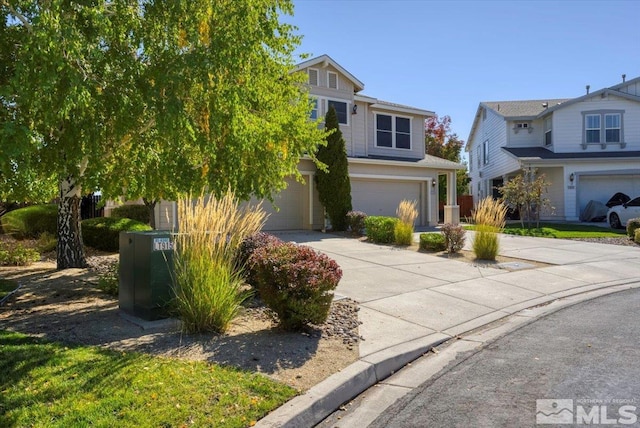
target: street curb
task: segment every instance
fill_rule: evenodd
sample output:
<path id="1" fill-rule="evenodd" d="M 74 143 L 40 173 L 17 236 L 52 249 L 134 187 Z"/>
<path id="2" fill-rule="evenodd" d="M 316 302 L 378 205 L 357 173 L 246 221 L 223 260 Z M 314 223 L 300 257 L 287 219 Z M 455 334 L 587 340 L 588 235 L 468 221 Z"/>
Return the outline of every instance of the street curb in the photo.
<path id="1" fill-rule="evenodd" d="M 452 338 L 453 336 L 441 333 L 434 333 L 429 335 L 387 348 L 361 358 L 347 367 L 316 385 L 303 394 L 293 398 L 258 421 L 255 427 L 262 428 L 294 428 L 315 426 L 340 407 L 372 386 L 382 381 L 408 364 L 416 360 L 434 348 Z M 626 290 L 640 287 L 640 282 L 634 281 L 605 283 L 599 288 L 588 290 L 579 290 L 575 293 L 560 297 L 552 295 L 544 302 L 538 302 L 534 305 L 511 314 L 502 312 L 504 316 L 496 318 L 482 325 L 477 325 L 463 332 L 457 331 L 458 336 L 477 332 L 498 321 L 515 317 L 525 318 L 514 326 L 505 329 L 503 336 L 538 319 L 570 306 L 602 296 Z M 493 313 L 501 313 L 500 309 Z"/>

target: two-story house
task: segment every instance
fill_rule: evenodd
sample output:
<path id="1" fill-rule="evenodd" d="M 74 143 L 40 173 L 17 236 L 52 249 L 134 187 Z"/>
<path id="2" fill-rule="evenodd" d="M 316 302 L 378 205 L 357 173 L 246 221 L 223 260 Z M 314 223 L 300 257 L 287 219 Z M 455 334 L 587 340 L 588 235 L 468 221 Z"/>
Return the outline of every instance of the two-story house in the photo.
<path id="1" fill-rule="evenodd" d="M 622 192 L 633 198 L 640 195 L 640 77 L 626 81 L 623 75 L 623 82 L 614 86 L 591 92 L 588 86 L 584 95 L 569 99 L 548 99 L 521 101 L 480 102 L 466 146 L 468 156 L 472 191 L 475 202 L 488 195 L 499 196 L 496 188 L 521 172 L 522 168 L 535 168 L 539 174 L 544 173 L 550 185 L 547 196 L 555 210 L 542 214 L 541 219 L 576 221 L 588 203 L 593 200 L 605 203 L 617 192 Z"/>
<path id="2" fill-rule="evenodd" d="M 404 199 L 417 201 L 419 215 L 415 225 L 435 225 L 438 221 L 438 175 L 446 175 L 448 192 L 445 207 L 445 221 L 457 223 L 459 219 L 459 209 L 456 200 L 456 169 L 464 169 L 463 165 L 425 154 L 425 120 L 435 114 L 430 111 L 384 101 L 361 94 L 365 85 L 326 54 L 298 64 L 293 72 L 307 73 L 309 94 L 314 107 L 310 118 L 323 118 L 332 104 L 336 110 L 345 142 L 348 159 L 353 209 L 362 211 L 370 215 L 394 216 L 399 202 Z M 303 158 L 297 167 L 304 179 L 304 184 L 292 178 L 287 180 L 287 188 L 274 197 L 274 205 L 264 200 L 263 207 L 269 214 L 265 230 L 310 229 L 322 229 L 325 224 L 324 209 L 320 203 L 314 180 L 316 168 L 311 158 Z M 163 201 L 156 208 L 156 223 L 159 229 L 172 229 L 175 225 L 176 213 L 175 202 Z"/>

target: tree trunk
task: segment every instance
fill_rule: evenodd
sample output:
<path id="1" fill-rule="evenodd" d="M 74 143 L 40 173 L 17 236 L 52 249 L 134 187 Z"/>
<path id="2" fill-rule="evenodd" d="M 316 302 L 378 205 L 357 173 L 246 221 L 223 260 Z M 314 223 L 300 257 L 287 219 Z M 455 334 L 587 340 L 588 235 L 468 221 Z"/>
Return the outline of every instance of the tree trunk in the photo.
<path id="1" fill-rule="evenodd" d="M 148 209 L 149 211 L 149 224 L 154 231 L 156 229 L 155 214 L 155 207 L 158 201 L 159 200 L 149 200 L 145 198 L 142 198 L 143 202 Z"/>
<path id="2" fill-rule="evenodd" d="M 60 270 L 70 268 L 81 268 L 86 267 L 86 260 L 81 235 L 80 218 L 81 187 L 75 183 L 74 177 L 69 177 L 60 181 L 57 223 L 58 240 L 57 247 L 57 269 Z"/>

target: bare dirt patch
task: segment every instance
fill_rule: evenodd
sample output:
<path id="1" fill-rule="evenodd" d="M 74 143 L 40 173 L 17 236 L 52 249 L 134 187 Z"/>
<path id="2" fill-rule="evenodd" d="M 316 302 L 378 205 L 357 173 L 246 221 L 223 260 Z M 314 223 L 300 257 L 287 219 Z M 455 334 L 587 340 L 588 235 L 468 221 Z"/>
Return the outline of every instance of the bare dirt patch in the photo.
<path id="1" fill-rule="evenodd" d="M 96 288 L 97 276 L 95 270 L 79 269 L 55 270 L 55 262 L 43 261 L 28 267 L 0 267 L 0 277 L 17 281 L 21 288 L 0 307 L 0 329 L 7 329 L 70 344 L 95 345 L 117 350 L 142 352 L 165 357 L 207 361 L 262 373 L 303 391 L 358 360 L 358 320 L 356 303 L 348 300 L 334 302 L 327 322 L 304 333 L 290 333 L 279 330 L 267 309 L 253 301 L 233 323 L 228 333 L 221 335 L 211 334 L 189 335 L 180 333 L 178 322 L 164 322 L 146 330 L 121 315 L 117 300 Z"/>

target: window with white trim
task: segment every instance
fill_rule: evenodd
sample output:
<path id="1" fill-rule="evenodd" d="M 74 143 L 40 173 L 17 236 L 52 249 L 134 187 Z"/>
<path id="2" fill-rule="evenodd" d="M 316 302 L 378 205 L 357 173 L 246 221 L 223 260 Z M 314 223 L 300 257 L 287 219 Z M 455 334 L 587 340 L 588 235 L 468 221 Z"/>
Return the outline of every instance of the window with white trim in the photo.
<path id="1" fill-rule="evenodd" d="M 487 140 L 486 139 L 483 143 L 483 164 L 486 165 L 489 163 L 489 141 Z"/>
<path id="2" fill-rule="evenodd" d="M 328 75 L 327 86 L 332 89 L 338 89 L 338 77 L 337 73 L 332 72 L 328 72 Z"/>
<path id="3" fill-rule="evenodd" d="M 627 145 L 624 143 L 623 110 L 601 110 L 595 111 L 583 112 L 583 148 L 586 148 L 588 144 L 601 144 L 604 149 L 607 144 L 620 144 L 623 149 Z"/>
<path id="4" fill-rule="evenodd" d="M 472 151 L 469 151 L 469 156 L 468 154 L 469 160 L 469 172 L 472 172 L 473 170 L 473 155 Z"/>
<path id="5" fill-rule="evenodd" d="M 315 121 L 319 116 L 319 100 L 316 98 L 309 100 L 312 105 L 312 109 L 310 114 L 310 118 Z"/>
<path id="6" fill-rule="evenodd" d="M 613 114 L 605 114 L 605 143 L 617 143 L 621 142 L 621 116 L 618 112 Z"/>
<path id="7" fill-rule="evenodd" d="M 381 114 L 376 114 L 376 146 L 389 148 L 404 149 L 411 150 L 411 119 L 406 117 Z"/>
<path id="8" fill-rule="evenodd" d="M 481 166 L 481 147 L 478 147 L 477 150 L 477 165 L 479 169 Z"/>
<path id="9" fill-rule="evenodd" d="M 553 118 L 549 117 L 544 120 L 544 145 L 549 147 L 552 143 L 552 119 Z"/>
<path id="10" fill-rule="evenodd" d="M 309 85 L 318 86 L 319 84 L 319 71 L 316 69 L 310 68 L 307 70 L 308 74 L 308 81 Z"/>
<path id="11" fill-rule="evenodd" d="M 347 106 L 348 106 L 346 102 L 337 101 L 333 100 L 327 100 L 327 111 L 332 105 L 336 111 L 339 123 L 346 125 L 348 124 L 348 110 Z"/>
<path id="12" fill-rule="evenodd" d="M 600 137 L 600 121 L 601 117 L 600 114 L 586 114 L 585 117 L 585 142 L 588 144 L 601 142 Z"/>

